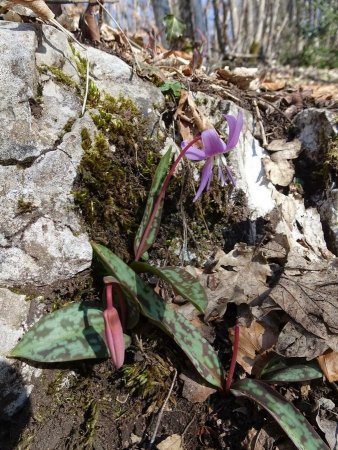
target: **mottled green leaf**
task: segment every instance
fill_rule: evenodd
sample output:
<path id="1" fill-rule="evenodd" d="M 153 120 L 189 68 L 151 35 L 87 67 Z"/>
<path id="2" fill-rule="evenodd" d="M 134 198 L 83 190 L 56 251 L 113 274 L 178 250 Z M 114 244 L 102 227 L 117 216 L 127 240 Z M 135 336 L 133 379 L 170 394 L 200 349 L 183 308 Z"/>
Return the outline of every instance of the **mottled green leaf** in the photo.
<path id="1" fill-rule="evenodd" d="M 267 382 L 301 382 L 324 377 L 323 374 L 319 367 L 314 363 L 310 364 L 297 365 L 290 367 L 277 371 L 272 372 L 262 377 L 263 380 Z"/>
<path id="2" fill-rule="evenodd" d="M 322 378 L 323 374 L 318 364 L 314 361 L 310 361 L 306 362 L 287 358 L 277 355 L 269 361 L 260 373 L 260 378 L 267 382 L 301 382 L 314 379 Z"/>
<path id="3" fill-rule="evenodd" d="M 158 196 L 170 165 L 172 157 L 172 147 L 170 147 L 161 160 L 155 172 L 150 191 L 148 197 L 146 206 L 142 220 L 135 237 L 134 246 L 134 251 L 136 255 L 151 215 L 153 211 L 154 205 Z M 142 254 L 146 252 L 151 246 L 155 240 L 160 226 L 164 198 L 164 196 L 152 222 L 150 231 L 142 249 Z"/>
<path id="4" fill-rule="evenodd" d="M 177 39 L 183 36 L 184 32 L 185 32 L 186 26 L 182 21 L 178 19 L 172 14 L 167 14 L 163 20 L 165 27 L 166 36 L 169 43 L 171 43 Z"/>
<path id="5" fill-rule="evenodd" d="M 232 393 L 240 393 L 250 398 L 258 403 L 269 412 L 283 429 L 299 450 L 329 450 L 329 449 L 303 415 L 289 402 L 270 386 L 260 381 L 246 378 L 235 383 L 231 389 Z"/>
<path id="6" fill-rule="evenodd" d="M 154 267 L 146 263 L 136 262 L 131 264 L 132 269 L 137 273 L 148 272 L 154 274 L 168 283 L 171 284 L 175 291 L 184 298 L 192 303 L 196 308 L 202 312 L 204 312 L 207 306 L 207 297 L 204 289 L 198 280 L 190 274 L 183 268 L 169 267 L 162 267 L 160 268 Z"/>
<path id="7" fill-rule="evenodd" d="M 105 268 L 112 275 L 116 277 L 130 292 L 138 300 L 142 314 L 152 321 L 156 325 L 171 336 L 177 343 L 185 353 L 203 378 L 211 384 L 218 387 L 222 387 L 223 372 L 221 364 L 216 353 L 209 343 L 205 340 L 196 328 L 180 314 L 173 310 L 171 305 L 165 304 L 161 298 L 155 293 L 151 287 L 146 285 L 140 277 L 120 259 L 107 248 L 98 244 L 92 243 L 94 254 Z"/>
<path id="8" fill-rule="evenodd" d="M 105 358 L 110 357 L 105 343 L 104 330 L 104 322 L 102 314 L 102 308 L 96 305 L 89 303 L 72 303 L 56 311 L 46 315 L 35 324 L 23 337 L 12 351 L 9 356 L 23 358 L 36 361 L 49 363 L 98 358 Z M 125 338 L 126 349 L 130 344 L 130 337 L 124 334 Z"/>
<path id="9" fill-rule="evenodd" d="M 186 87 L 179 82 L 175 80 L 168 80 L 160 86 L 160 90 L 165 94 L 171 93 L 173 95 L 178 98 L 180 97 L 182 88 L 183 90 Z"/>

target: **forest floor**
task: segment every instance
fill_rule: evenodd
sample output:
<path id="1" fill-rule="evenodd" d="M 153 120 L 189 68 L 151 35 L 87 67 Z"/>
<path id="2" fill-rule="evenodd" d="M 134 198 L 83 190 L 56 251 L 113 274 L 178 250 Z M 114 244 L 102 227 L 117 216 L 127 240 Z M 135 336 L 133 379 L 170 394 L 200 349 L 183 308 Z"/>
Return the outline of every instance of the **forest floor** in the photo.
<path id="1" fill-rule="evenodd" d="M 16 426 L 7 431 L 0 447 L 5 450 L 12 448 L 36 450 L 59 449 L 166 449 L 177 450 L 248 449 L 253 450 L 272 449 L 289 450 L 295 447 L 267 412 L 245 397 L 215 392 L 208 397 L 203 387 L 192 384 L 197 381 L 196 373 L 179 347 L 167 336 L 144 319 L 132 332 L 132 346 L 127 350 L 125 366 L 116 372 L 109 361 L 102 361 L 36 366 L 46 368 L 38 379 L 30 398 L 30 411 L 26 410 L 18 416 Z M 282 68 L 260 69 L 252 76 L 244 73 L 231 81 L 229 73 L 220 69 L 211 77 L 200 69 L 193 69 L 189 76 L 184 75 L 184 67 L 170 68 L 164 58 L 162 66 L 143 65 L 140 75 L 160 85 L 170 77 L 193 92 L 198 91 L 224 99 L 233 101 L 256 116 L 259 106 L 266 139 L 270 141 L 277 139 L 291 140 L 295 133 L 292 120 L 297 112 L 310 107 L 318 107 L 337 112 L 338 104 L 337 72 Z M 325 436 L 318 426 L 317 417 L 335 423 L 338 412 L 338 387 L 322 378 L 316 380 L 274 385 L 281 395 L 296 406 L 320 434 Z M 222 222 L 222 210 L 215 214 L 214 236 L 203 243 L 203 256 L 210 259 L 219 250 L 230 251 L 236 243 L 251 244 L 248 233 L 243 231 L 246 221 L 244 204 L 239 197 L 234 212 L 238 219 Z M 203 324 L 205 334 L 209 334 L 224 365 L 225 372 L 229 369 L 232 352 L 229 329 L 233 327 L 242 311 L 233 303 L 228 303 L 224 316 Z M 87 272 L 74 282 L 57 287 L 46 301 L 46 312 L 53 310 L 57 298 L 59 305 L 69 300 L 70 294 L 73 299 L 100 300 L 100 293 L 96 286 L 95 275 Z M 159 236 L 158 244 L 150 255 L 153 260 L 180 264 L 177 255 L 166 255 L 160 246 L 168 240 L 173 226 L 181 226 L 176 197 L 183 187 L 174 186 L 169 192 L 162 219 L 164 230 Z M 119 46 L 100 44 L 100 49 L 110 52 L 133 64 L 133 58 L 125 41 Z M 271 223 L 263 221 L 257 224 L 258 236 L 254 251 L 263 245 L 267 235 L 271 234 Z M 166 122 L 171 124 L 180 99 L 168 92 Z M 160 410 L 170 390 L 177 370 L 177 378 L 155 436 L 154 434 Z M 186 213 L 188 225 L 199 217 L 197 213 L 190 214 L 188 204 L 193 187 L 187 183 Z M 237 365 L 234 381 L 247 376 L 241 366 Z M 157 289 L 165 289 L 157 280 L 147 279 Z M 224 226 L 231 227 L 231 238 L 223 233 Z M 304 175 L 300 164 L 295 176 L 302 179 Z M 323 406 L 327 398 L 334 403 L 333 407 Z M 206 400 L 194 404 L 194 395 Z M 257 82 L 260 89 L 250 89 L 249 85 Z M 305 189 L 304 197 L 311 197 L 314 193 Z M 276 280 L 267 283 L 271 289 Z M 170 298 L 176 295 L 169 291 Z M 21 431 L 20 441 L 16 442 Z"/>

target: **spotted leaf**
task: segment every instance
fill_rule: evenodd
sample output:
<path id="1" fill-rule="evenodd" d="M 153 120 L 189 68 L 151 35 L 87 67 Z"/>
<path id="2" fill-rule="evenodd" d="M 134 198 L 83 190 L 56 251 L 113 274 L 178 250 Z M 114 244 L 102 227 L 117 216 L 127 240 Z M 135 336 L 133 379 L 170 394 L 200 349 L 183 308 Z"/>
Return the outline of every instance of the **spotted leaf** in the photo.
<path id="1" fill-rule="evenodd" d="M 146 263 L 139 262 L 135 262 L 131 264 L 132 269 L 137 273 L 149 272 L 159 277 L 171 285 L 177 293 L 190 302 L 200 311 L 204 312 L 207 306 L 207 296 L 200 282 L 183 268 L 169 267 L 162 267 L 160 268 L 154 267 Z"/>
<path id="2" fill-rule="evenodd" d="M 170 165 L 172 157 L 172 147 L 170 147 L 161 160 L 155 172 L 151 188 L 148 197 L 146 206 L 143 217 L 135 238 L 134 245 L 134 250 L 136 256 L 140 245 L 154 207 L 155 202 L 158 196 Z M 147 251 L 155 241 L 159 228 L 161 219 L 164 196 L 154 218 L 152 221 L 150 230 L 145 242 L 142 246 L 141 255 Z"/>
<path id="3" fill-rule="evenodd" d="M 94 254 L 99 260 L 105 270 L 117 278 L 120 282 L 130 293 L 140 306 L 141 313 L 149 319 L 157 326 L 171 336 L 186 354 L 201 376 L 209 383 L 220 388 L 222 385 L 223 374 L 222 367 L 216 353 L 209 343 L 205 340 L 196 328 L 180 314 L 173 310 L 171 305 L 165 304 L 161 298 L 154 292 L 152 288 L 146 285 L 138 275 L 112 252 L 104 246 L 98 244 L 92 243 Z"/>
<path id="4" fill-rule="evenodd" d="M 98 358 L 109 358 L 109 353 L 105 342 L 104 323 L 102 310 L 99 306 L 87 303 L 73 303 L 45 316 L 36 323 L 23 337 L 12 351 L 9 356 L 14 357 L 18 357 L 36 361 L 49 363 L 69 361 Z M 124 334 L 126 348 L 130 343 L 130 337 Z"/>
<path id="5" fill-rule="evenodd" d="M 267 382 L 279 383 L 290 382 L 301 382 L 315 379 L 322 378 L 323 374 L 318 364 L 314 361 L 309 361 L 305 362 L 288 358 L 284 358 L 281 356 L 277 355 L 273 358 L 272 358 L 262 370 L 260 374 L 261 379 Z"/>
<path id="6" fill-rule="evenodd" d="M 260 381 L 246 378 L 234 384 L 231 390 L 234 394 L 239 393 L 248 397 L 258 403 L 269 412 L 283 429 L 299 450 L 330 450 L 322 440 L 303 415 L 289 402 L 270 386 Z"/>

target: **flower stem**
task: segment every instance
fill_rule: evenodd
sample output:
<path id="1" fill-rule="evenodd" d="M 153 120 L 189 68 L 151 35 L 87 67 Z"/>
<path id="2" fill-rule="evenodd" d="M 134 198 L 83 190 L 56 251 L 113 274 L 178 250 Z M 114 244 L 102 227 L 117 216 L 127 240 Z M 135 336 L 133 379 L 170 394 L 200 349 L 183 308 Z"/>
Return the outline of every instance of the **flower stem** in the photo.
<path id="1" fill-rule="evenodd" d="M 150 232 L 153 221 L 164 197 L 170 181 L 179 163 L 186 153 L 190 147 L 200 139 L 200 135 L 196 135 L 186 146 L 180 153 L 176 160 L 174 162 L 163 183 L 161 189 L 154 205 L 153 209 L 146 226 L 139 245 L 135 257 L 135 261 L 138 261 L 142 255 L 145 244 Z"/>
<path id="2" fill-rule="evenodd" d="M 232 357 L 228 374 L 226 382 L 225 391 L 227 395 L 230 391 L 231 386 L 235 369 L 236 365 L 237 358 L 239 345 L 240 331 L 240 330 L 239 326 L 237 321 L 236 324 L 234 328 L 235 332 Z"/>

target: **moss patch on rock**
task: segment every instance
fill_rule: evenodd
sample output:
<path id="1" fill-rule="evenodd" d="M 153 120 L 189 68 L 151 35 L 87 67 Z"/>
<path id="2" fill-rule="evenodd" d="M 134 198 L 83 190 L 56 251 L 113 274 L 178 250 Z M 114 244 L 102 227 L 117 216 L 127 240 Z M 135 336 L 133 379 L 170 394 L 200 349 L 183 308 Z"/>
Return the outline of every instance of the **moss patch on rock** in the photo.
<path id="1" fill-rule="evenodd" d="M 150 187 L 152 174 L 160 158 L 158 152 L 160 143 L 148 137 L 147 123 L 132 100 L 123 97 L 117 98 L 106 95 L 100 100 L 101 96 L 96 93 L 97 105 L 97 112 L 92 113 L 93 120 L 97 127 L 98 131 L 92 139 L 87 129 L 83 129 L 81 133 L 84 154 L 78 170 L 78 175 L 74 192 L 75 202 L 81 208 L 82 214 L 86 221 L 91 238 L 108 246 L 119 256 L 127 261 L 132 260 L 132 253 L 133 239 L 142 217 L 147 194 Z"/>

